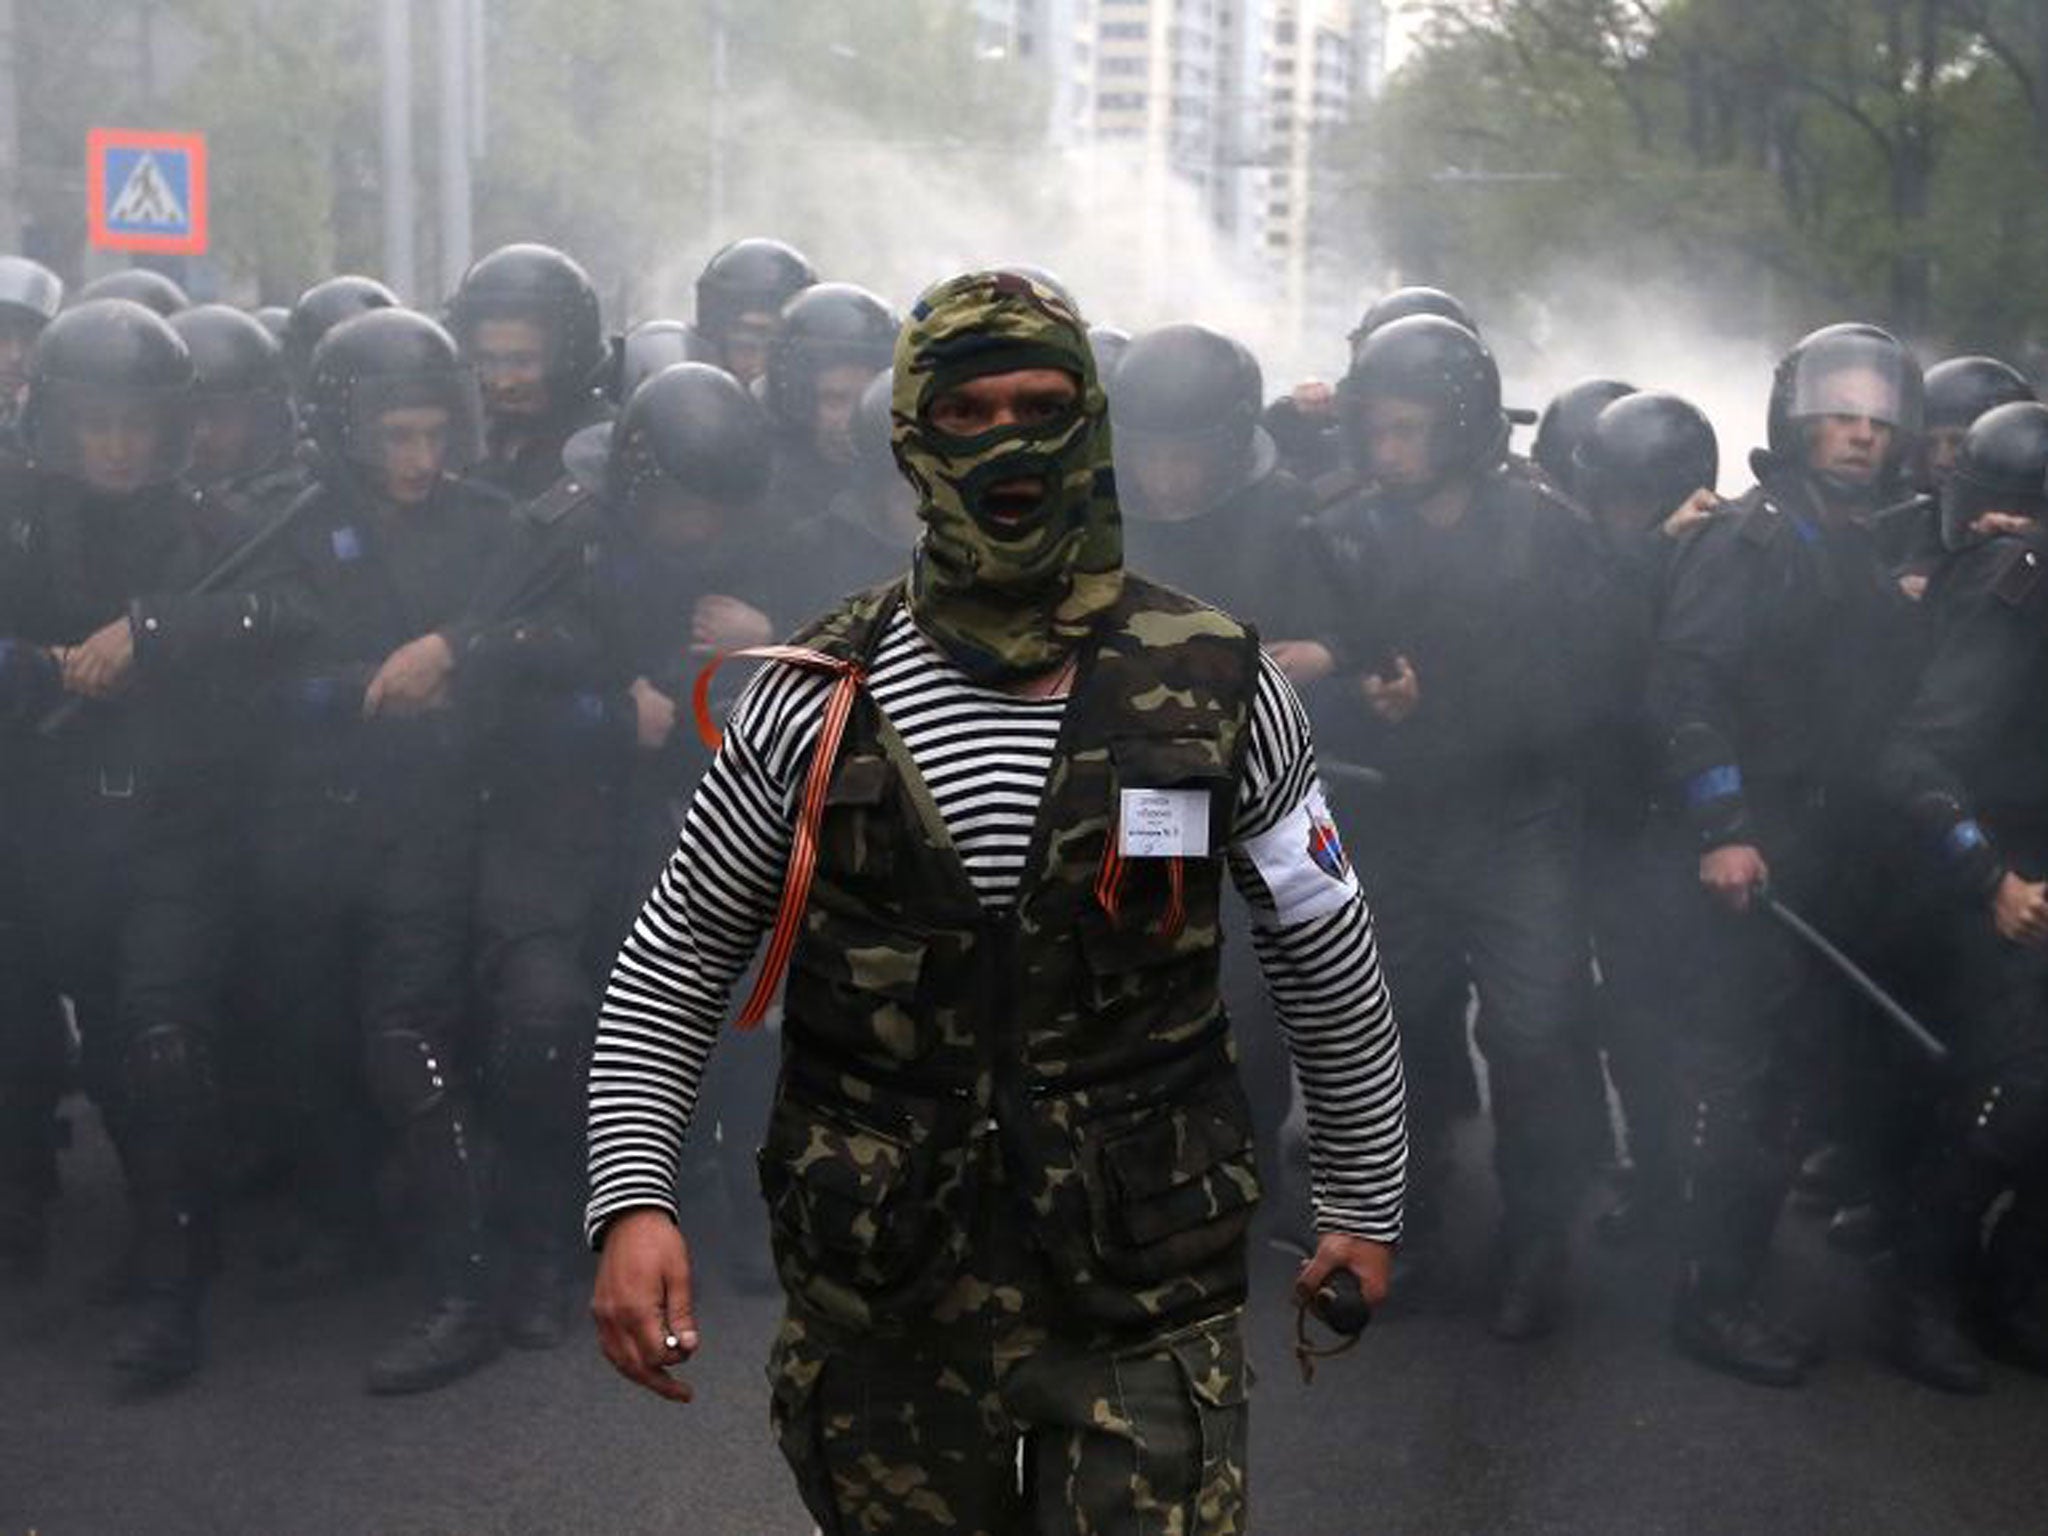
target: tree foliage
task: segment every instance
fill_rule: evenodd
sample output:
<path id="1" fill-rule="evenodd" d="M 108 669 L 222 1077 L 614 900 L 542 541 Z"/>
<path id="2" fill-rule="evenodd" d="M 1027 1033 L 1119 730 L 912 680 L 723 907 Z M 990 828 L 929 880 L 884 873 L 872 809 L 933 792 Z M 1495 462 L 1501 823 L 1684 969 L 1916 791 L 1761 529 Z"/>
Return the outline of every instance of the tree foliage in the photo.
<path id="1" fill-rule="evenodd" d="M 2025 276 L 2048 231 L 2048 7 L 2024 0 L 1485 0 L 1425 6 L 1420 47 L 1363 126 L 1334 151 L 1339 171 L 1356 193 L 1353 238 L 1369 242 L 1403 275 L 1440 280 L 1499 308 L 1580 272 L 1620 282 L 1655 278 L 1693 286 L 1785 333 L 1850 313 L 1887 322 L 1933 346 L 2005 347 L 2048 330 L 2048 292 Z"/>

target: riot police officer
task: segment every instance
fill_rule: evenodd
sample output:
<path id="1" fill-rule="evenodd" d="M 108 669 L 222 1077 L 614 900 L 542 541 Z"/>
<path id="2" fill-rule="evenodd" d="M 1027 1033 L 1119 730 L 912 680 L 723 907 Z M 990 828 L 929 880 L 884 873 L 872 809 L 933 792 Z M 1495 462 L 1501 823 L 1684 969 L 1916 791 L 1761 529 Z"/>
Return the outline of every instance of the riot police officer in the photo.
<path id="1" fill-rule="evenodd" d="M 1678 1197 L 1676 1088 L 1669 1060 L 1674 1032 L 1667 981 L 1678 940 L 1671 896 L 1673 862 L 1681 857 L 1660 815 L 1660 765 L 1643 703 L 1664 588 L 1681 539 L 1711 513 L 1720 462 L 1716 433 L 1699 409 L 1675 395 L 1652 391 L 1625 393 L 1602 408 L 1579 438 L 1569 479 L 1590 515 L 1605 555 L 1605 599 L 1599 615 L 1601 671 L 1589 678 L 1597 708 L 1585 751 L 1587 818 L 1584 890 L 1600 982 L 1594 995 L 1594 1034 L 1625 1117 L 1629 1158 L 1626 1183 L 1597 1226 L 1603 1237 L 1620 1243 L 1661 1230 Z"/>
<path id="2" fill-rule="evenodd" d="M 1497 1136 L 1495 1166 L 1503 1206 L 1502 1267 L 1489 1328 L 1504 1340 L 1530 1339 L 1553 1326 L 1565 1281 L 1567 1228 L 1590 1160 L 1591 1068 L 1577 1037 L 1584 1001 L 1585 939 L 1575 898 L 1582 827 L 1575 761 L 1588 709 L 1583 652 L 1599 564 L 1577 509 L 1507 458 L 1508 427 L 1494 358 L 1475 334 L 1438 315 L 1415 315 L 1383 325 L 1365 340 L 1339 390 L 1351 458 L 1370 488 L 1322 517 L 1342 602 L 1328 639 L 1343 681 L 1325 710 L 1326 735 L 1383 772 L 1385 788 L 1348 806 L 1379 919 L 1390 984 L 1402 1001 L 1411 1099 L 1417 1217 L 1425 1239 L 1445 1175 L 1452 1120 L 1476 1106 L 1465 1032 L 1468 988 L 1480 996 L 1478 1042 L 1488 1061 Z"/>
<path id="3" fill-rule="evenodd" d="M 1308 500 L 1301 484 L 1279 467 L 1277 448 L 1260 421 L 1261 369 L 1249 350 L 1234 339 L 1200 325 L 1175 324 L 1140 335 L 1130 345 L 1109 388 L 1121 501 L 1127 514 L 1127 551 L 1133 564 L 1158 580 L 1201 597 L 1278 637 L 1292 616 L 1295 545 Z"/>
<path id="4" fill-rule="evenodd" d="M 1318 505 L 1332 505 L 1357 489 L 1354 477 L 1344 475 L 1343 442 L 1334 394 L 1327 383 L 1314 380 L 1302 383 L 1268 407 L 1263 422 L 1278 447 L 1282 464 L 1306 485 L 1328 480 L 1329 488 L 1315 493 Z M 1457 298 L 1437 288 L 1409 285 L 1392 291 L 1369 304 L 1346 338 L 1350 356 L 1354 357 L 1369 334 L 1392 321 L 1415 315 L 1433 315 L 1453 321 L 1476 335 L 1479 327 Z"/>
<path id="5" fill-rule="evenodd" d="M 655 319 L 639 323 L 613 339 L 610 366 L 606 372 L 603 393 L 615 407 L 623 408 L 643 382 L 672 366 L 693 360 L 694 339 L 690 327 L 682 321 Z"/>
<path id="6" fill-rule="evenodd" d="M 513 244 L 484 255 L 467 271 L 448 305 L 448 323 L 481 386 L 485 414 L 487 455 L 475 474 L 518 502 L 540 495 L 560 476 L 562 445 L 601 411 L 598 374 L 606 354 L 597 294 L 584 269 L 562 251 L 538 244 Z"/>
<path id="7" fill-rule="evenodd" d="M 1916 694 L 1890 735 L 1881 764 L 1890 803 L 1910 818 L 1946 960 L 1948 1041 L 1956 1063 L 1935 1091 L 1894 1223 L 1899 1278 L 1888 1301 L 1888 1351 L 1902 1370 L 1940 1389 L 1976 1394 L 1990 1385 L 1972 1321 L 2001 1353 L 2036 1371 L 2048 1371 L 2048 1290 L 2042 1283 L 2048 1236 L 2042 1213 L 2048 1154 L 2048 989 L 2048 713 L 2048 556 L 2048 407 L 2027 400 L 1998 406 L 1975 418 L 1940 489 L 1944 540 L 1953 554 L 1927 592 L 1935 642 Z M 1993 1204 L 2007 1190 L 2016 1195 L 1987 1254 L 1981 1237 Z"/>
<path id="8" fill-rule="evenodd" d="M 294 456 L 296 430 L 281 346 L 253 316 L 224 305 L 200 305 L 178 313 L 169 323 L 185 342 L 195 367 L 191 478 L 228 519 L 234 532 L 251 535 L 269 518 L 278 515 L 305 486 L 306 473 Z"/>
<path id="9" fill-rule="evenodd" d="M 785 307 L 769 353 L 766 370 L 754 387 L 776 432 L 776 467 L 766 510 L 771 523 L 788 530 L 825 510 L 851 480 L 856 460 L 852 429 L 855 410 L 872 377 L 888 368 L 898 322 L 888 305 L 869 291 L 850 284 L 828 283 L 807 288 Z"/>
<path id="10" fill-rule="evenodd" d="M 555 592 L 522 646 L 506 650 L 492 686 L 500 701 L 484 774 L 488 792 L 477 899 L 485 1104 L 503 1153 L 500 1201 L 508 1258 L 505 1323 L 512 1342 L 539 1348 L 559 1341 L 579 1189 L 584 1074 L 602 976 L 632 911 L 674 849 L 673 804 L 700 772 L 705 756 L 689 717 L 693 676 L 709 657 L 696 637 L 696 617 L 704 605 L 766 599 L 755 515 L 772 463 L 767 424 L 754 400 L 728 375 L 702 364 L 676 364 L 641 384 L 616 423 L 589 428 L 570 478 L 522 511 L 536 587 Z M 725 1164 L 746 1184 L 761 1110 L 731 1117 Z M 745 1196 L 732 1205 L 737 1226 L 760 1228 L 756 1201 Z M 765 1105 L 772 1084 L 750 1083 L 753 1099 Z M 751 1264 L 764 1267 L 765 1230 Z"/>
<path id="11" fill-rule="evenodd" d="M 11 429 L 27 387 L 29 355 L 37 338 L 62 307 L 64 289 L 61 279 L 40 264 L 22 256 L 0 255 L 0 429 Z"/>
<path id="12" fill-rule="evenodd" d="M 120 299 L 78 305 L 53 320 L 36 345 L 23 427 L 27 459 L 5 465 L 9 527 L 0 547 L 0 648 L 8 657 L 6 784 L 12 854 L 36 872 L 30 911 L 39 979 L 70 998 L 83 1036 L 85 1080 L 118 1150 L 131 1197 L 128 1292 L 113 1363 L 138 1381 L 162 1385 L 198 1367 L 200 1294 L 216 1263 L 217 1043 L 232 925 L 228 856 L 240 797 L 235 702 L 248 693 L 250 667 L 277 636 L 277 606 L 250 594 L 197 590 L 223 553 L 216 522 L 178 479 L 189 454 L 192 361 L 180 337 L 149 309 Z M 5 1025 L 13 1057 L 27 1028 L 27 1072 L 17 1058 L 0 1071 L 11 1176 L 46 1180 L 52 1094 L 44 996 L 12 997 Z"/>
<path id="13" fill-rule="evenodd" d="M 1917 598 L 1923 594 L 1932 575 L 1945 561 L 1948 553 L 1942 540 L 1939 493 L 1953 467 L 1965 433 L 1978 417 L 2000 405 L 2032 400 L 2035 394 L 2025 378 L 2012 366 L 1991 357 L 1967 356 L 1947 359 L 1928 368 L 1924 381 L 1923 430 L 1910 464 L 1912 496 L 1880 511 L 1873 520 L 1873 532 L 1908 596 Z"/>
<path id="14" fill-rule="evenodd" d="M 354 1135 L 347 1090 L 361 1082 L 399 1147 L 410 1193 L 420 1207 L 429 1302 L 417 1325 L 370 1362 L 369 1388 L 382 1393 L 428 1390 L 478 1366 L 496 1350 L 499 1334 L 490 1294 L 482 1167 L 458 1033 L 466 1002 L 477 802 L 474 712 L 463 707 L 468 675 L 487 675 L 492 645 L 518 643 L 518 627 L 476 611 L 477 596 L 513 534 L 503 498 L 455 475 L 481 452 L 478 399 L 451 336 L 426 316 L 382 308 L 336 325 L 315 349 L 304 407 L 318 468 L 268 587 L 293 617 L 296 645 L 273 707 L 267 781 L 255 840 L 260 882 L 258 937 L 274 1031 L 287 1050 L 280 1077 L 300 1113 L 302 1174 L 326 1239 L 343 1244 L 365 1226 L 365 1172 L 375 1161 Z"/>
<path id="15" fill-rule="evenodd" d="M 1844 324 L 1812 333 L 1786 355 L 1773 376 L 1767 451 L 1752 456 L 1759 485 L 1687 542 L 1671 574 L 1651 676 L 1651 715 L 1664 756 L 1667 789 L 1697 856 L 1697 888 L 1687 917 L 1689 979 L 1682 1057 L 1691 1131 L 1685 1153 L 1684 1270 L 1673 1325 L 1678 1347 L 1707 1365 L 1759 1383 L 1796 1386 L 1819 1355 L 1815 1340 L 1760 1309 L 1756 1290 L 1788 1182 L 1794 1109 L 1839 1114 L 1845 998 L 1780 928 L 1755 913 L 1764 885 L 1858 949 L 1872 946 L 1884 917 L 1866 899 L 1883 889 L 1870 768 L 1881 734 L 1916 666 L 1909 608 L 1889 574 L 1864 519 L 1894 491 L 1920 425 L 1920 370 L 1904 347 L 1877 327 Z"/>
<path id="16" fill-rule="evenodd" d="M 819 280 L 809 259 L 782 241 L 752 236 L 725 246 L 711 258 L 697 281 L 694 331 L 699 347 L 695 359 L 719 366 L 750 387 L 766 372 L 770 348 L 782 310 L 794 298 Z"/>

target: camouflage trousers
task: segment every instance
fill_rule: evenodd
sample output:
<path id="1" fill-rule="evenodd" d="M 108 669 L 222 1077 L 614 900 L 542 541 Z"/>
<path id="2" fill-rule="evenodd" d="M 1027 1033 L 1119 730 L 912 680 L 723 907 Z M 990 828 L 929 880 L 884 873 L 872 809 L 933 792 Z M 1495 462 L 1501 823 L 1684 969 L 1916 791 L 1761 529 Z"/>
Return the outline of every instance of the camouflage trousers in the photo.
<path id="1" fill-rule="evenodd" d="M 1232 1536 L 1246 1529 L 1247 1369 L 1237 1312 L 1133 1345 L 1098 1348 L 1033 1333 L 984 1334 L 978 1349 L 969 1336 L 934 1328 L 932 1337 L 835 1341 L 793 1311 L 780 1329 L 770 1362 L 773 1428 L 810 1512 L 826 1536 Z"/>

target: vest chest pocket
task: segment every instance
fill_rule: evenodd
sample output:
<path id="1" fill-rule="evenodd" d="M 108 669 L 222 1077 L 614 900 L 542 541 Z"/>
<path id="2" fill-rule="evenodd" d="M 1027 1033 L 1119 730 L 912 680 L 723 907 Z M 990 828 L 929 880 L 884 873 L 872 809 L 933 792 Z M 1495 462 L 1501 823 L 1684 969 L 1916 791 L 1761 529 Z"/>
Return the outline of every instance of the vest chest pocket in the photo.
<path id="1" fill-rule="evenodd" d="M 771 1235 L 778 1271 L 788 1289 L 836 1320 L 863 1327 L 910 1304 L 910 1293 L 947 1271 L 934 1261 L 931 1151 L 908 1126 L 885 1128 L 864 1122 L 849 1109 L 818 1103 L 785 1087 L 776 1104 L 758 1160 L 762 1191 L 770 1209 Z"/>
<path id="2" fill-rule="evenodd" d="M 1129 1283 L 1156 1284 L 1196 1275 L 1240 1249 L 1260 1194 L 1248 1104 L 1234 1069 L 1182 1097 L 1154 1105 L 1135 1119 L 1095 1123 L 1081 1161 L 1089 1194 L 1095 1246 L 1106 1269 Z"/>
<path id="3" fill-rule="evenodd" d="M 819 831 L 819 869 L 822 876 L 841 886 L 861 892 L 887 892 L 900 872 L 900 862 L 906 852 L 906 812 L 898 793 L 897 770 L 884 755 L 867 751 L 852 751 L 838 763 L 828 784 Z"/>
<path id="4" fill-rule="evenodd" d="M 921 996 L 929 944 L 922 935 L 824 904 L 815 889 L 803 932 L 792 953 L 785 1005 L 790 1020 L 808 1035 L 827 1038 L 836 1048 L 911 1063 L 928 1055 L 936 1043 L 936 1029 Z"/>

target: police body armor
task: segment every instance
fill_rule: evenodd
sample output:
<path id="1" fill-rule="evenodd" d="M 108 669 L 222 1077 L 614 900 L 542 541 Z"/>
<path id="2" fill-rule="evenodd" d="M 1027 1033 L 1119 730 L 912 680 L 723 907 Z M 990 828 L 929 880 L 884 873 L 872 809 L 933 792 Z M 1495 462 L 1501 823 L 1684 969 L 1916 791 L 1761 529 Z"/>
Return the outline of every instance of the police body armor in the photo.
<path id="1" fill-rule="evenodd" d="M 858 700 L 825 797 L 815 877 L 794 951 L 785 1002 L 783 1074 L 761 1164 L 779 1271 L 793 1298 L 832 1324 L 879 1333 L 915 1327 L 962 1268 L 989 1220 L 1024 1219 L 1070 1314 L 1094 1329 L 1137 1332 L 1198 1320 L 1241 1303 L 1246 1283 L 1244 1236 L 1259 1194 L 1250 1121 L 1217 982 L 1223 857 L 1246 745 L 1257 669 L 1257 638 L 1219 612 L 1133 576 L 1084 649 L 1015 907 L 983 908 L 902 741 L 865 693 Z M 1116 824 L 1129 790 L 1190 791 L 1187 858 L 1122 858 Z M 797 642 L 857 664 L 872 656 L 903 593 L 901 581 L 854 598 Z"/>

